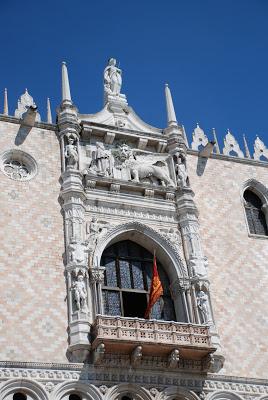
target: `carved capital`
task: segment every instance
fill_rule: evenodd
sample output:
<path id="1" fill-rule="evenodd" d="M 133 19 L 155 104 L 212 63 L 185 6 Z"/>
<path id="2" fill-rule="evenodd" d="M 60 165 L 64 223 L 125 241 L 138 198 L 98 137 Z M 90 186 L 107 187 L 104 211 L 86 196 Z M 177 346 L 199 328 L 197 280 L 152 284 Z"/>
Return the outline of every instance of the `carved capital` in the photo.
<path id="1" fill-rule="evenodd" d="M 105 267 L 101 267 L 97 268 L 91 268 L 90 271 L 90 281 L 93 283 L 101 283 L 101 285 L 104 281 L 104 277 Z"/>

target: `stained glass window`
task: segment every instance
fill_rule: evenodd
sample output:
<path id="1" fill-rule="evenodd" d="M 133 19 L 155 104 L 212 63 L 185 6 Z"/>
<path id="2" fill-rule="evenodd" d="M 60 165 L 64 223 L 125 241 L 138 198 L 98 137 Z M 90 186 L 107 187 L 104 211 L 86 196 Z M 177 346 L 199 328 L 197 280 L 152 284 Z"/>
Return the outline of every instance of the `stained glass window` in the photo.
<path id="1" fill-rule="evenodd" d="M 246 190 L 244 193 L 245 207 L 246 215 L 248 223 L 248 225 L 250 233 L 254 234 L 263 235 L 267 236 L 268 234 L 267 226 L 265 216 L 262 210 L 262 203 L 259 197 L 254 193 L 250 190 Z"/>
<path id="2" fill-rule="evenodd" d="M 101 265 L 105 266 L 105 277 L 103 289 L 103 299 L 104 313 L 107 315 L 118 315 L 143 318 L 148 303 L 151 282 L 153 263 L 153 255 L 146 250 L 142 246 L 130 241 L 122 241 L 112 245 L 104 251 L 101 261 Z M 154 306 L 151 313 L 151 318 L 166 320 L 175 320 L 175 315 L 173 302 L 170 295 L 170 285 L 168 277 L 158 260 L 157 261 L 158 270 L 164 291 L 163 295 Z"/>

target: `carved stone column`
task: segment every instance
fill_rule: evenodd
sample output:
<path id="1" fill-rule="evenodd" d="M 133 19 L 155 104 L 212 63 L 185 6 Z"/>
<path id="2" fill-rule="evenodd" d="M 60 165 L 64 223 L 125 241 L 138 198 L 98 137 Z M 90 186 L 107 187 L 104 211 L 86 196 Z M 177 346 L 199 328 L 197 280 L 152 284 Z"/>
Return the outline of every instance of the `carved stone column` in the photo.
<path id="1" fill-rule="evenodd" d="M 58 111 L 58 118 L 59 138 L 61 146 L 62 168 L 62 186 L 60 195 L 64 219 L 65 237 L 65 255 L 64 259 L 65 263 L 68 306 L 69 328 L 69 345 L 68 350 L 71 355 L 71 360 L 77 362 L 83 362 L 87 358 L 90 347 L 89 333 L 92 313 L 90 299 L 88 269 L 88 251 L 87 244 L 85 240 L 85 209 L 84 202 L 86 198 L 82 182 L 83 176 L 79 169 L 79 137 L 80 127 L 78 122 L 77 111 L 71 100 L 63 100 Z"/>
<path id="2" fill-rule="evenodd" d="M 90 271 L 90 281 L 92 288 L 92 293 L 94 308 L 94 319 L 97 314 L 103 314 L 104 312 L 103 308 L 102 289 L 102 285 L 104 281 L 104 275 L 105 267 L 98 267 L 96 268 L 91 268 Z"/>
<path id="3" fill-rule="evenodd" d="M 210 332 L 212 336 L 212 341 L 218 348 L 219 344 L 219 338 L 214 324 L 209 291 L 209 283 L 207 273 L 207 260 L 203 253 L 199 230 L 198 211 L 193 200 L 194 194 L 190 187 L 184 187 L 177 189 L 176 200 L 179 226 L 181 231 L 185 256 L 188 268 L 189 280 L 190 283 L 186 293 L 187 304 L 192 306 L 189 312 L 190 321 L 194 323 L 210 325 Z"/>

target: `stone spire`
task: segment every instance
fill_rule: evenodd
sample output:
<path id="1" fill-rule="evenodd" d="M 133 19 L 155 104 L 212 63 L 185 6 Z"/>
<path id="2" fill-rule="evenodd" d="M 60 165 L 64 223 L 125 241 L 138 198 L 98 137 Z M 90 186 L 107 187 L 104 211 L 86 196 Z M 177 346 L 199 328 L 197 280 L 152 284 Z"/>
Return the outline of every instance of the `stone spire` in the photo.
<path id="1" fill-rule="evenodd" d="M 47 98 L 47 123 L 52 123 L 52 116 L 51 111 L 50 100 L 51 99 Z"/>
<path id="2" fill-rule="evenodd" d="M 67 66 L 65 62 L 62 62 L 62 99 L 63 103 L 65 101 L 72 102 L 70 90 L 68 74 Z"/>
<path id="3" fill-rule="evenodd" d="M 245 134 L 243 134 L 243 138 L 245 151 L 245 157 L 247 158 L 251 158 L 250 152 L 249 149 L 246 138 Z"/>
<path id="4" fill-rule="evenodd" d="M 175 112 L 171 94 L 168 84 L 165 84 L 165 92 L 166 102 L 167 114 L 168 126 L 178 126 L 178 125 Z"/>
<path id="5" fill-rule="evenodd" d="M 189 144 L 187 136 L 184 125 L 182 125 L 183 137 L 186 145 L 189 149 Z"/>
<path id="6" fill-rule="evenodd" d="M 213 138 L 215 142 L 215 146 L 216 154 L 220 154 L 220 150 L 218 142 L 215 128 L 212 128 Z"/>
<path id="7" fill-rule="evenodd" d="M 3 113 L 4 115 L 8 115 L 9 114 L 8 105 L 8 101 L 7 88 L 5 88 L 4 91 L 4 106 Z"/>

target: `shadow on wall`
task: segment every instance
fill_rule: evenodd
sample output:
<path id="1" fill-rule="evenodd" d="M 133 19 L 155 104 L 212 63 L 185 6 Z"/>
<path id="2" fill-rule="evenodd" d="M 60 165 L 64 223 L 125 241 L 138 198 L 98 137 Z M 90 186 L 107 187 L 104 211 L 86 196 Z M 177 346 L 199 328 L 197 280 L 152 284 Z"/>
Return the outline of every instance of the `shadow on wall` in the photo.
<path id="1" fill-rule="evenodd" d="M 28 126 L 23 126 L 21 125 L 17 133 L 15 140 L 15 145 L 19 146 L 19 145 L 23 144 L 23 143 L 25 140 L 30 131 L 31 131 L 32 127 Z"/>
<path id="2" fill-rule="evenodd" d="M 202 176 L 205 170 L 208 159 L 209 158 L 198 156 L 198 158 L 196 172 L 198 176 Z"/>

